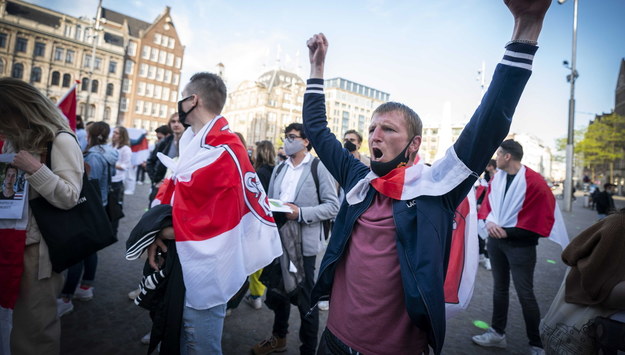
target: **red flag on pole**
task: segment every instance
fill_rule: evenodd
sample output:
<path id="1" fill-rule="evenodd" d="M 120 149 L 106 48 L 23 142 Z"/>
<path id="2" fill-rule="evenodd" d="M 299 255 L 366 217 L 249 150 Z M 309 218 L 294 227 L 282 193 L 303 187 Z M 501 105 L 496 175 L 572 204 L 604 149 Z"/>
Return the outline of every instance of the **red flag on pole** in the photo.
<path id="1" fill-rule="evenodd" d="M 73 131 L 76 131 L 76 114 L 77 102 L 76 87 L 79 81 L 75 81 L 66 94 L 58 101 L 57 106 L 62 112 L 68 120 L 69 125 Z"/>

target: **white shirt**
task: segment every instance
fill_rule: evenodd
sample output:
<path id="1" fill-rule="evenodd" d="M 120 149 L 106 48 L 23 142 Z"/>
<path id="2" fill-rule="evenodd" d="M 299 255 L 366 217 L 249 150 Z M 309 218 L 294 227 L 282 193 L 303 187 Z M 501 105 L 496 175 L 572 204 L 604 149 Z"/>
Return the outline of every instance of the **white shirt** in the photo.
<path id="1" fill-rule="evenodd" d="M 118 160 L 116 164 L 122 169 L 116 167 L 115 174 L 112 178 L 112 182 L 118 182 L 123 181 L 126 175 L 126 171 L 131 165 L 131 158 L 132 152 L 130 146 L 124 146 L 120 148 L 116 148 L 118 152 Z"/>
<path id="2" fill-rule="evenodd" d="M 305 157 L 299 165 L 295 167 L 292 162 L 292 158 L 290 158 L 285 162 L 286 166 L 286 171 L 281 183 L 280 190 L 280 200 L 284 202 L 293 202 L 296 196 L 296 188 L 300 178 L 303 171 L 303 166 L 311 160 L 311 155 L 307 152 Z"/>

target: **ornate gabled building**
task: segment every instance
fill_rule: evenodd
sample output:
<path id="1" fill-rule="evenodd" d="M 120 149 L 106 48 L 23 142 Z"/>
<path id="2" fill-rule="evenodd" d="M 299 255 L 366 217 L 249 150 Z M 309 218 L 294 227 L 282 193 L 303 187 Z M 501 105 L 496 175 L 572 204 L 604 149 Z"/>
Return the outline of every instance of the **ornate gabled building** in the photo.
<path id="1" fill-rule="evenodd" d="M 173 22 L 170 12 L 170 7 L 165 7 L 162 13 L 151 23 L 134 18 L 106 8 L 102 8 L 101 16 L 103 20 L 103 28 L 121 32 L 126 46 L 122 76 L 121 93 L 119 109 L 119 122 L 128 127 L 142 128 L 153 134 L 154 129 L 168 122 L 169 116 L 177 110 L 176 106 L 180 82 L 180 76 L 185 47 L 181 43 Z"/>
<path id="2" fill-rule="evenodd" d="M 83 17 L 78 18 L 19 0 L 0 0 L 0 76 L 11 76 L 31 83 L 54 101 L 63 96 L 74 82 L 78 80 L 78 112 L 87 121 L 105 120 L 108 124 L 147 129 L 151 134 L 157 126 L 167 123 L 169 115 L 176 110 L 184 50 L 172 21 L 169 6 L 151 23 L 134 18 L 106 8 L 96 9 L 96 21 Z"/>
<path id="3" fill-rule="evenodd" d="M 85 17 L 77 18 L 19 0 L 0 0 L 0 76 L 9 76 L 29 82 L 55 101 L 64 95 L 75 81 L 80 81 L 78 89 L 79 113 L 87 120 L 103 120 L 111 124 L 117 123 L 124 58 L 124 44 L 122 35 L 119 31 L 103 30 L 103 36 L 96 37 L 94 60 L 94 23 Z"/>
<path id="4" fill-rule="evenodd" d="M 293 122 L 302 122 L 302 108 L 305 83 L 297 74 L 280 69 L 276 69 L 264 73 L 256 81 L 244 81 L 233 91 L 229 93 L 223 113 L 228 120 L 232 130 L 241 133 L 246 140 L 249 146 L 253 146 L 254 142 L 269 140 L 277 146 L 282 146 L 280 139 L 283 135 L 283 130 L 285 126 Z"/>

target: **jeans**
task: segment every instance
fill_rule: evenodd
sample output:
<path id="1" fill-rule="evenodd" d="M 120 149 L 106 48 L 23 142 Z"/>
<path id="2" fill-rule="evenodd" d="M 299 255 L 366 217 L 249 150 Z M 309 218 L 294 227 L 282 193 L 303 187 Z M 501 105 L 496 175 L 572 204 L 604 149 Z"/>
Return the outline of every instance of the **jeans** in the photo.
<path id="1" fill-rule="evenodd" d="M 305 317 L 311 307 L 311 293 L 314 282 L 314 277 L 316 256 L 304 256 L 304 279 L 301 284 L 297 297 L 297 305 L 300 315 L 301 325 L 300 323 L 299 337 L 302 344 L 300 348 L 301 354 L 315 354 L 317 343 L 319 320 L 318 308 L 315 308 L 309 317 Z M 285 298 L 275 298 L 268 301 L 275 314 L 273 328 L 273 334 L 278 337 L 286 337 L 288 330 L 288 322 L 291 308 L 291 304 L 289 300 Z M 267 297 L 271 297 L 268 292 Z"/>
<path id="2" fill-rule="evenodd" d="M 222 354 L 221 342 L 226 308 L 226 304 L 222 304 L 203 310 L 197 310 L 184 305 L 180 344 L 180 355 L 208 354 L 212 355 L 217 354 Z"/>
<path id="3" fill-rule="evenodd" d="M 536 263 L 536 246 L 512 246 L 508 240 L 489 237 L 487 244 L 488 251 L 491 263 L 494 282 L 492 328 L 500 334 L 505 334 L 509 302 L 509 287 L 511 274 L 518 297 L 521 304 L 526 330 L 530 345 L 543 348 L 539 333 L 540 311 L 533 290 L 533 276 Z"/>
<path id="4" fill-rule="evenodd" d="M 321 336 L 318 349 L 316 355 L 360 355 L 362 354 L 346 345 L 327 328 L 326 327 Z"/>
<path id="5" fill-rule="evenodd" d="M 94 281 L 97 265 L 97 253 L 93 253 L 85 258 L 84 260 L 72 266 L 68 269 L 67 276 L 63 288 L 60 295 L 71 299 L 81 280 L 81 273 L 82 275 L 82 284 L 90 286 Z"/>

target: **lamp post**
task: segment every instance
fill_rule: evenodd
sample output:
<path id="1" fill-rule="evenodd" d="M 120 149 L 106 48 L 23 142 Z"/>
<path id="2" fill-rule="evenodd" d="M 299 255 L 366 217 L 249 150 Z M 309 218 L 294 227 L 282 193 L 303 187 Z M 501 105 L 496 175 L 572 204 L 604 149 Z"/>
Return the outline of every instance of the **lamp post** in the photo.
<path id="1" fill-rule="evenodd" d="M 567 78 L 570 83 L 569 116 L 568 114 L 568 130 L 566 150 L 566 171 L 563 195 L 565 204 L 565 211 L 570 212 L 572 209 L 572 200 L 573 194 L 572 190 L 573 186 L 573 155 L 574 133 L 575 98 L 575 82 L 578 76 L 576 68 L 577 34 L 578 0 L 574 0 L 573 38 L 572 41 L 572 55 L 570 69 L 571 73 Z M 558 0 L 558 4 L 562 4 L 568 0 Z M 563 64 L 568 65 L 566 61 Z"/>

